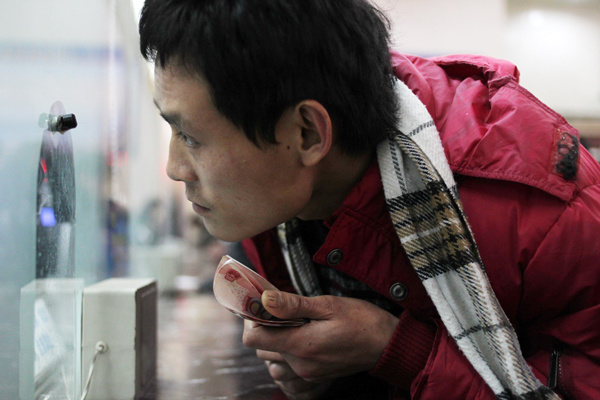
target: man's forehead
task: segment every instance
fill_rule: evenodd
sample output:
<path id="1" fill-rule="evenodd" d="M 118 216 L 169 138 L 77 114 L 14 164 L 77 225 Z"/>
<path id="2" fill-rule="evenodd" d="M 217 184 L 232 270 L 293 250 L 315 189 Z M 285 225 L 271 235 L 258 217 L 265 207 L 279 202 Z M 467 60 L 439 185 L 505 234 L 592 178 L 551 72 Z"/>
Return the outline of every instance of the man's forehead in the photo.
<path id="1" fill-rule="evenodd" d="M 195 80 L 200 82 L 204 84 L 206 83 L 203 73 L 197 70 L 193 66 L 189 66 L 181 62 L 176 62 L 172 61 L 164 64 L 155 63 L 154 68 L 154 73 L 155 79 L 173 78 L 191 80 Z"/>
<path id="2" fill-rule="evenodd" d="M 183 72 L 177 67 L 168 66 L 155 68 L 155 84 L 154 97 L 153 101 L 159 112 L 162 118 L 172 125 L 184 130 L 191 130 L 192 126 L 196 125 L 197 119 L 201 116 L 206 116 L 214 108 L 212 104 L 212 98 L 209 92 L 207 83 L 201 78 L 192 76 L 191 74 Z"/>
<path id="3" fill-rule="evenodd" d="M 175 67 L 157 67 L 155 69 L 154 103 L 161 112 L 171 112 L 170 108 L 175 106 L 179 103 L 184 104 L 190 100 L 190 96 L 202 91 L 202 87 L 197 79 L 192 79 L 189 75 L 179 73 Z"/>

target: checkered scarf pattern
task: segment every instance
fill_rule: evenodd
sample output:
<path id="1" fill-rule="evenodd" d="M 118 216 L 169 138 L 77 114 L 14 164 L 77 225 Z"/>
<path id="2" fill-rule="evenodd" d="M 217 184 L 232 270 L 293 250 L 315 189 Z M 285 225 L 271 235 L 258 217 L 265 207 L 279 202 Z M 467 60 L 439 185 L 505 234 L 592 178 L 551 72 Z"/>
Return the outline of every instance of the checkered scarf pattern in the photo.
<path id="1" fill-rule="evenodd" d="M 560 399 L 537 380 L 523 358 L 516 334 L 492 290 L 471 231 L 458 196 L 458 192 L 435 125 L 426 108 L 403 82 L 397 81 L 396 88 L 401 116 L 397 132 L 378 146 L 377 153 L 387 205 L 398 236 L 413 267 L 424 285 L 449 333 L 475 369 L 483 378 L 499 399 Z"/>

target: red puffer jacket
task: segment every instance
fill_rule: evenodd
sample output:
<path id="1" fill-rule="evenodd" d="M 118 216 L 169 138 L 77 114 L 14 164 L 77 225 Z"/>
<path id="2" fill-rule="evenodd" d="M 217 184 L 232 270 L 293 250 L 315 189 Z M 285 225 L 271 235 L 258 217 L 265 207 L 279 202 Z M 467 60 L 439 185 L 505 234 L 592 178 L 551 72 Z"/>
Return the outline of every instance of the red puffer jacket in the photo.
<path id="1" fill-rule="evenodd" d="M 439 130 L 449 164 L 455 174 L 466 215 L 471 226 L 493 289 L 519 336 L 523 353 L 538 379 L 547 385 L 552 358 L 556 369 L 554 390 L 564 398 L 583 399 L 600 399 L 600 165 L 578 144 L 577 133 L 563 118 L 544 105 L 519 85 L 517 68 L 506 62 L 483 57 L 461 56 L 426 59 L 393 53 L 393 62 L 397 76 L 407 84 L 426 106 Z M 325 223 L 331 228 L 327 239 L 313 258 L 316 263 L 327 265 L 327 255 L 336 249 L 343 252 L 343 260 L 334 267 L 367 284 L 403 307 L 399 325 L 377 366 L 370 373 L 391 383 L 393 399 L 493 399 L 494 395 L 460 352 L 440 320 L 422 285 L 409 264 L 386 211 L 378 169 L 374 165 L 348 195 L 343 204 Z M 293 291 L 274 231 L 269 231 L 244 242 L 246 252 L 257 269 L 282 290 Z"/>

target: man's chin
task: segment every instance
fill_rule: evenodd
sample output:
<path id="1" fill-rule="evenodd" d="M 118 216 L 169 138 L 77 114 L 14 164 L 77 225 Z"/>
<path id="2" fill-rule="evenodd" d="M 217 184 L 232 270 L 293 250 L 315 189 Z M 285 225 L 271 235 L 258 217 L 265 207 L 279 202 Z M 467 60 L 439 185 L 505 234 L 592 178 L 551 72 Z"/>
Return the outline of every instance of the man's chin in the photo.
<path id="1" fill-rule="evenodd" d="M 248 239 L 256 235 L 249 232 L 244 232 L 239 230 L 233 229 L 224 229 L 220 227 L 216 227 L 211 225 L 205 221 L 205 226 L 209 234 L 210 234 L 215 238 L 222 241 L 227 242 L 238 242 L 243 240 Z"/>

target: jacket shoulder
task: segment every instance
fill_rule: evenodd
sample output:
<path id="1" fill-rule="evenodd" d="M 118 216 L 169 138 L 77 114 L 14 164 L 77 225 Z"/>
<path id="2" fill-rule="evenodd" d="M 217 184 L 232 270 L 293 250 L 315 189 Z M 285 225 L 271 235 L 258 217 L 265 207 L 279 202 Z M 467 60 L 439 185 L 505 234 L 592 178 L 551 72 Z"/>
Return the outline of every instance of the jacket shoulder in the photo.
<path id="1" fill-rule="evenodd" d="M 511 62 L 480 56 L 457 55 L 427 59 L 394 53 L 392 59 L 396 75 L 407 84 L 426 106 L 437 126 L 450 165 L 454 173 L 469 176 L 512 181 L 535 187 L 567 201 L 572 200 L 583 189 L 599 182 L 600 170 L 598 164 L 579 143 L 579 133 L 563 117 L 543 103 L 518 83 L 519 71 Z"/>

